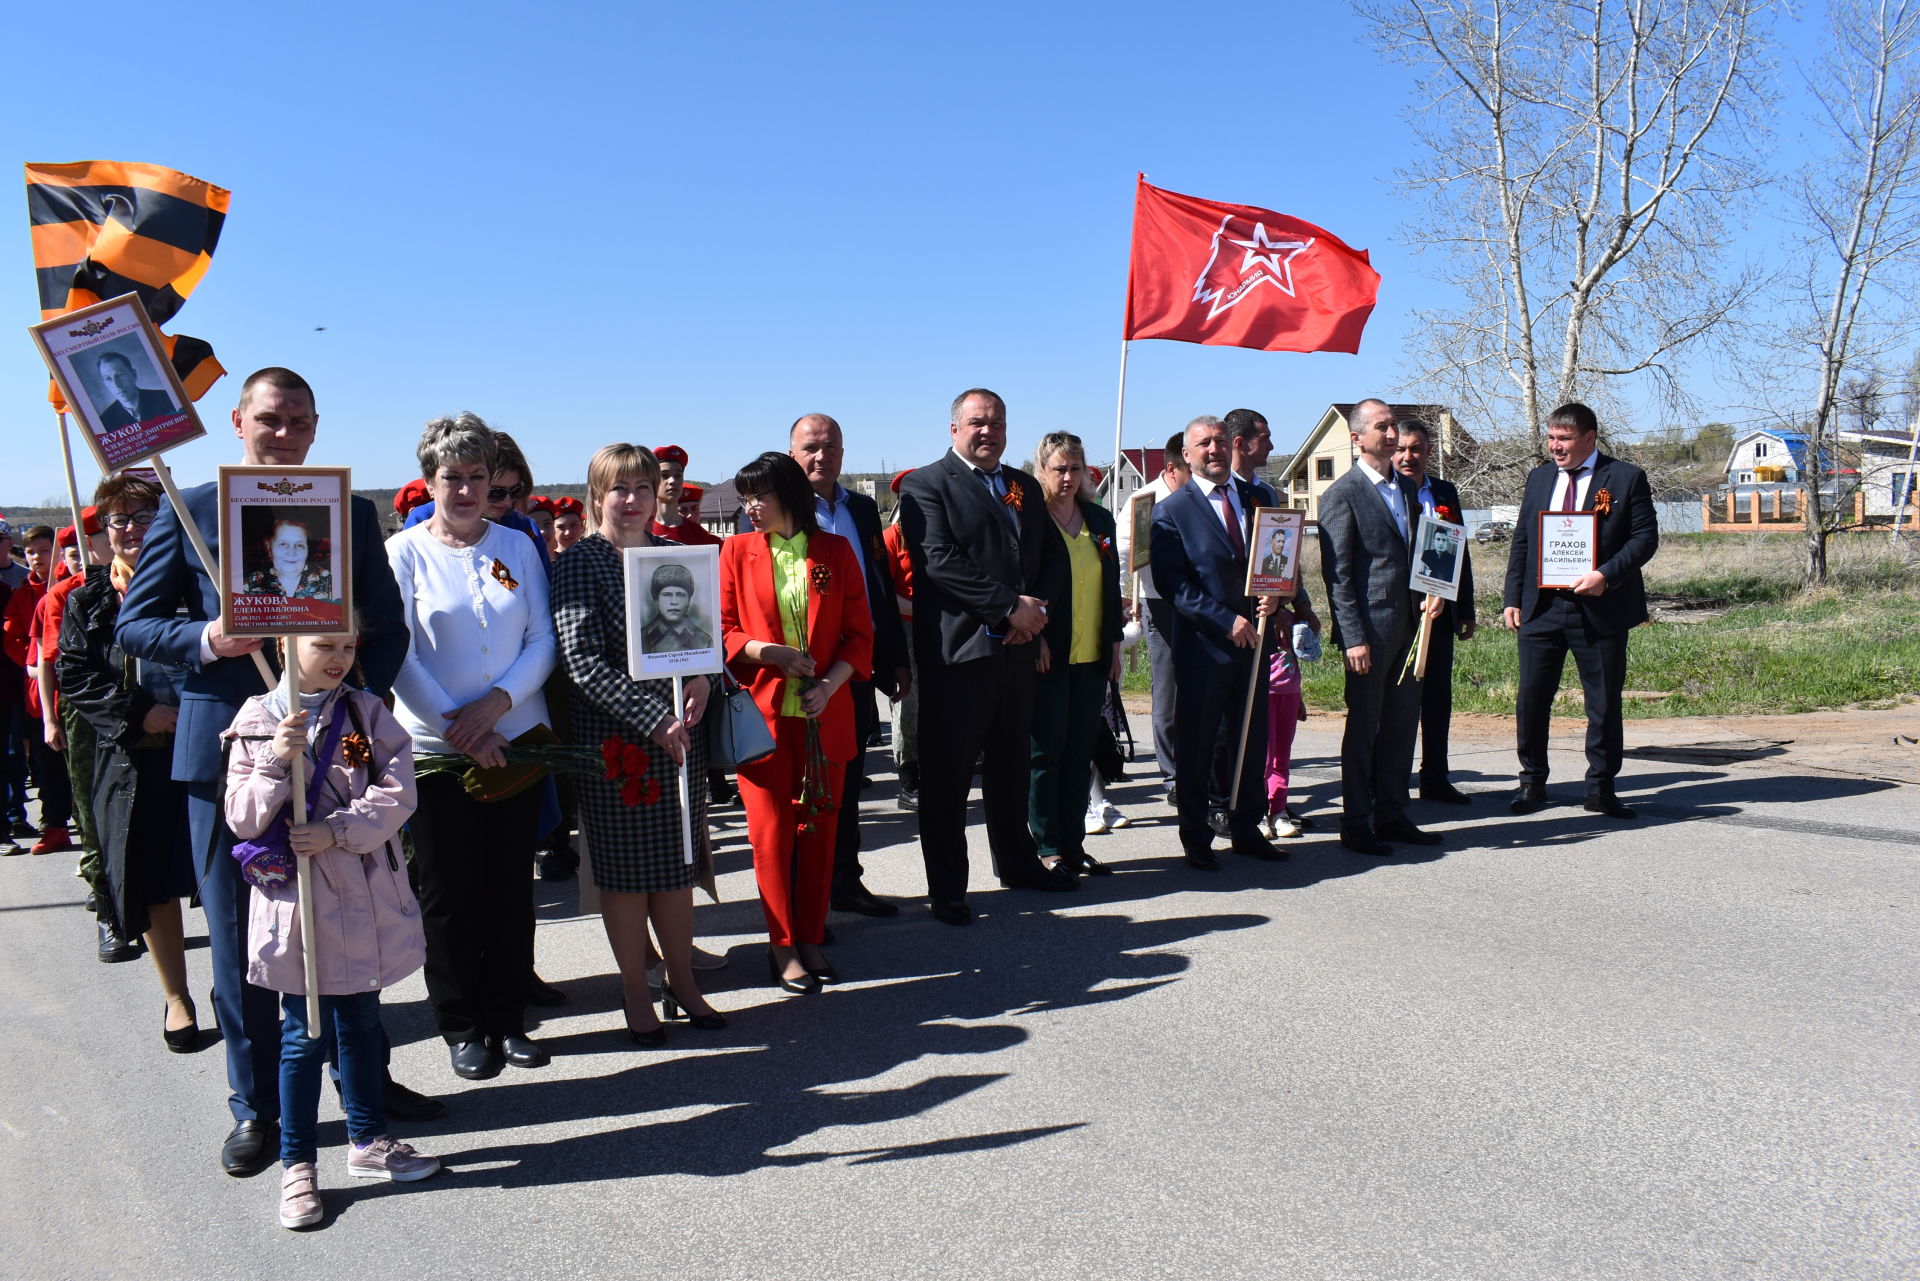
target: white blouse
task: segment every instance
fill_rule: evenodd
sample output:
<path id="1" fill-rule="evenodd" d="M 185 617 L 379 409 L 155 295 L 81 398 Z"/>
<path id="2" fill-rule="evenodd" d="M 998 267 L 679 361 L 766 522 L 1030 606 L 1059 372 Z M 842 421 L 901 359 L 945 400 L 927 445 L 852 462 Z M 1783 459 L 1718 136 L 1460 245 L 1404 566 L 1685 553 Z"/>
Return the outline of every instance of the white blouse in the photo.
<path id="1" fill-rule="evenodd" d="M 547 572 L 530 540 L 521 532 L 493 524 L 475 546 L 457 550 L 436 540 L 423 522 L 396 535 L 385 543 L 412 639 L 407 657 L 394 683 L 396 717 L 409 734 L 417 751 L 452 752 L 444 737 L 447 714 L 499 687 L 513 703 L 495 729 L 509 741 L 537 724 L 549 724 L 542 686 L 555 666 L 557 650 L 549 602 Z"/>

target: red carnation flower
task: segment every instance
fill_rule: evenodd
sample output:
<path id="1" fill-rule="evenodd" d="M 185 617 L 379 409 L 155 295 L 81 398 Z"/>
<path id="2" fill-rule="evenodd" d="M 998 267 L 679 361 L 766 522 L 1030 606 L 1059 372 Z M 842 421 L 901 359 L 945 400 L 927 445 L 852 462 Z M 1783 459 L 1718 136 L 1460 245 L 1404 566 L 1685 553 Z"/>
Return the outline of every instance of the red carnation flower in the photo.
<path id="1" fill-rule="evenodd" d="M 647 772 L 649 763 L 646 752 L 638 744 L 623 744 L 622 759 L 623 772 L 630 777 L 636 778 L 644 776 Z"/>

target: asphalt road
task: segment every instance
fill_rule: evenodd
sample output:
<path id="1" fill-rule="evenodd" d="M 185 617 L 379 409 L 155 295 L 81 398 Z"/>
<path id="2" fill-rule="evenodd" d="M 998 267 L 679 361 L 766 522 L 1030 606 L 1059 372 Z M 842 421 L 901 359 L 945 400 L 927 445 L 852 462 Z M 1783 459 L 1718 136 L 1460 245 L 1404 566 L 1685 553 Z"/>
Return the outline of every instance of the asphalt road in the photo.
<path id="1" fill-rule="evenodd" d="M 577 915 L 575 883 L 537 883 L 539 971 L 571 997 L 539 1030 L 553 1065 L 471 1084 L 451 1076 L 416 977 L 387 994 L 397 1077 L 450 1103 L 444 1120 L 395 1131 L 448 1162 L 441 1177 L 408 1186 L 347 1180 L 339 1109 L 323 1098 L 321 1176 L 330 1217 L 307 1234 L 276 1226 L 277 1175 L 235 1181 L 216 1168 L 227 1094 L 218 1045 L 175 1057 L 158 1040 L 157 986 L 146 963 L 99 965 L 70 855 L 0 861 L 0 1274 L 19 1277 L 258 1278 L 406 1277 L 943 1278 L 1888 1278 L 1920 1275 L 1916 1122 L 1920 809 L 1914 788 L 1747 763 L 1723 768 L 1631 761 L 1620 790 L 1645 816 L 1625 826 L 1580 811 L 1577 742 L 1559 742 L 1557 807 L 1522 820 L 1505 813 L 1511 749 L 1463 743 L 1455 765 L 1474 807 L 1415 806 L 1446 845 L 1369 860 L 1333 843 L 1337 740 L 1320 720 L 1302 730 L 1296 777 L 1319 826 L 1278 866 L 1231 857 L 1212 875 L 1188 870 L 1146 767 L 1114 794 L 1136 823 L 1089 846 L 1119 870 L 1068 895 L 1000 891 L 974 825 L 974 926 L 955 930 L 927 916 L 912 818 L 893 809 L 888 775 L 866 805 L 871 886 L 908 902 L 891 921 L 835 915 L 842 987 L 794 999 L 765 986 L 762 931 L 737 809 L 721 842 L 722 904 L 698 910 L 702 943 L 732 956 L 707 989 L 734 1024 L 721 1034 L 679 1030 L 661 1053 L 628 1045 L 600 922 Z M 196 991 L 208 985 L 203 937 L 189 955 Z"/>

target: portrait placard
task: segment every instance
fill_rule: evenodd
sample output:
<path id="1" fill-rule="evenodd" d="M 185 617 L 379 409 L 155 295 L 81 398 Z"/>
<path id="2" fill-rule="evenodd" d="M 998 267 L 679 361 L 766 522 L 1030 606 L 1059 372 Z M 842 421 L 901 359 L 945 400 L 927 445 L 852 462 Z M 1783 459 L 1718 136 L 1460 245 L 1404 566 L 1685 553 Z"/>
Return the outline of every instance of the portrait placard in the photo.
<path id="1" fill-rule="evenodd" d="M 1437 596 L 1449 601 L 1457 601 L 1465 559 L 1464 553 L 1466 534 L 1464 526 L 1422 512 L 1418 522 L 1410 584 L 1411 590 Z"/>
<path id="2" fill-rule="evenodd" d="M 1260 507 L 1254 510 L 1246 591 L 1249 596 L 1295 596 L 1298 590 L 1300 552 L 1304 536 L 1305 512 L 1289 508 Z"/>
<path id="3" fill-rule="evenodd" d="M 1149 565 L 1150 536 L 1152 515 L 1157 496 L 1149 490 L 1141 490 L 1130 497 L 1127 514 L 1129 537 L 1127 573 L 1136 574 Z"/>
<path id="4" fill-rule="evenodd" d="M 1583 576 L 1596 568 L 1598 561 L 1598 515 L 1593 511 L 1540 513 L 1536 546 L 1537 586 L 1543 588 L 1570 588 Z"/>
<path id="5" fill-rule="evenodd" d="M 719 619 L 719 549 L 717 545 L 628 548 L 623 552 L 629 673 L 636 680 L 721 673 L 723 664 Z"/>
<path id="6" fill-rule="evenodd" d="M 204 436 L 205 431 L 137 294 L 126 294 L 28 327 L 59 390 L 81 425 L 83 435 L 104 474 Z"/>
<path id="7" fill-rule="evenodd" d="M 259 637 L 335 633 L 352 630 L 350 475 L 349 468 L 228 465 L 218 468 L 220 575 L 223 631 L 230 636 Z"/>

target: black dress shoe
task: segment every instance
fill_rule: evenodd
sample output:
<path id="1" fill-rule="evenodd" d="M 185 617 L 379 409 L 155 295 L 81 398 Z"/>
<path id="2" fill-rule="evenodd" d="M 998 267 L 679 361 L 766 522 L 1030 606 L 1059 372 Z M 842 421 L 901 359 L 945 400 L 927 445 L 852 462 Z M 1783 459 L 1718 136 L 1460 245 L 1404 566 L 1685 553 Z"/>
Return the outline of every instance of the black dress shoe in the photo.
<path id="1" fill-rule="evenodd" d="M 533 974 L 525 998 L 529 1004 L 540 1007 L 553 1007 L 565 1004 L 568 1000 L 566 993 L 556 987 L 541 980 L 538 975 Z"/>
<path id="2" fill-rule="evenodd" d="M 908 812 L 918 812 L 918 789 L 902 788 L 898 791 L 895 802 L 898 809 Z"/>
<path id="3" fill-rule="evenodd" d="M 1376 823 L 1372 834 L 1380 840 L 1426 846 L 1435 846 L 1443 843 L 1442 835 L 1421 830 L 1409 820 L 1400 818 L 1383 825 Z"/>
<path id="4" fill-rule="evenodd" d="M 522 1034 L 509 1034 L 498 1039 L 499 1052 L 506 1062 L 520 1068 L 535 1068 L 550 1064 L 550 1055 L 538 1044 Z"/>
<path id="5" fill-rule="evenodd" d="M 1285 814 L 1304 831 L 1311 830 L 1314 826 L 1314 820 L 1305 815 L 1292 805 L 1285 806 Z"/>
<path id="6" fill-rule="evenodd" d="M 114 926 L 105 920 L 97 923 L 98 937 L 97 956 L 102 963 L 119 963 L 136 959 L 141 954 L 138 945 L 120 936 Z"/>
<path id="7" fill-rule="evenodd" d="M 451 1070 L 464 1079 L 475 1080 L 489 1079 L 501 1072 L 503 1061 L 501 1056 L 482 1039 L 455 1044 L 450 1047 Z"/>
<path id="8" fill-rule="evenodd" d="M 1210 849 L 1195 847 L 1184 850 L 1184 857 L 1189 866 L 1197 870 L 1216 871 L 1221 867 L 1219 859 Z"/>
<path id="9" fill-rule="evenodd" d="M 770 946 L 767 955 L 769 978 L 771 983 L 787 992 L 797 995 L 808 995 L 817 994 L 821 989 L 821 980 L 810 972 L 797 979 L 786 977 L 781 963 L 776 957 Z"/>
<path id="10" fill-rule="evenodd" d="M 931 913 L 936 920 L 948 925 L 963 926 L 970 924 L 973 919 L 973 914 L 969 906 L 963 901 L 952 901 L 936 902 L 931 905 Z"/>
<path id="11" fill-rule="evenodd" d="M 557 849 L 548 852 L 540 861 L 539 868 L 541 879 L 548 881 L 561 881 L 572 879 L 576 874 L 578 866 L 578 857 L 570 850 L 561 850 Z"/>
<path id="12" fill-rule="evenodd" d="M 1584 810 L 1623 820 L 1637 820 L 1637 813 L 1617 799 L 1611 790 L 1597 790 L 1588 793 L 1584 803 Z"/>
<path id="13" fill-rule="evenodd" d="M 830 907 L 836 911 L 846 911 L 874 917 L 893 916 L 900 910 L 897 904 L 875 896 L 862 885 L 856 885 L 846 891 L 834 893 L 830 899 Z"/>
<path id="14" fill-rule="evenodd" d="M 1070 891 L 1078 888 L 1078 880 L 1068 873 L 1042 867 L 1012 878 L 1001 878 L 1000 883 L 1004 888 L 1053 892 Z"/>
<path id="15" fill-rule="evenodd" d="M 1113 874 L 1113 869 L 1110 865 L 1099 860 L 1090 854 L 1083 852 L 1075 859 L 1074 869 L 1083 874 L 1093 876 L 1108 876 Z"/>
<path id="16" fill-rule="evenodd" d="M 1472 805 L 1472 798 L 1452 785 L 1448 780 L 1441 779 L 1431 782 L 1422 782 L 1419 789 L 1420 799 L 1459 805 Z"/>
<path id="17" fill-rule="evenodd" d="M 1510 799 L 1508 805 L 1510 812 L 1516 815 L 1528 815 L 1546 808 L 1549 804 L 1543 784 L 1529 782 L 1522 784 Z"/>
<path id="18" fill-rule="evenodd" d="M 272 1163 L 277 1154 L 277 1125 L 273 1122 L 255 1119 L 237 1121 L 223 1143 L 220 1160 L 223 1170 L 232 1177 L 250 1177 L 259 1173 Z"/>
<path id="19" fill-rule="evenodd" d="M 383 1084 L 382 1099 L 383 1110 L 388 1119 L 414 1123 L 435 1120 L 446 1113 L 446 1106 L 441 1100 L 421 1094 L 389 1078 Z"/>
<path id="20" fill-rule="evenodd" d="M 167 1007 L 163 1005 L 163 1041 L 169 1051 L 176 1053 L 187 1053 L 195 1047 L 199 1038 L 196 1012 L 189 1005 L 189 1022 L 185 1027 L 178 1029 L 168 1029 L 165 1025 L 168 1012 Z"/>
<path id="21" fill-rule="evenodd" d="M 1365 829 L 1342 827 L 1339 838 L 1339 844 L 1343 847 L 1358 853 L 1374 856 L 1389 856 L 1392 852 L 1391 846 L 1374 835 L 1371 830 Z"/>
<path id="22" fill-rule="evenodd" d="M 1276 862 L 1285 860 L 1290 857 L 1289 852 L 1282 849 L 1258 833 L 1243 833 L 1234 835 L 1231 845 L 1232 853 L 1262 861 Z"/>

